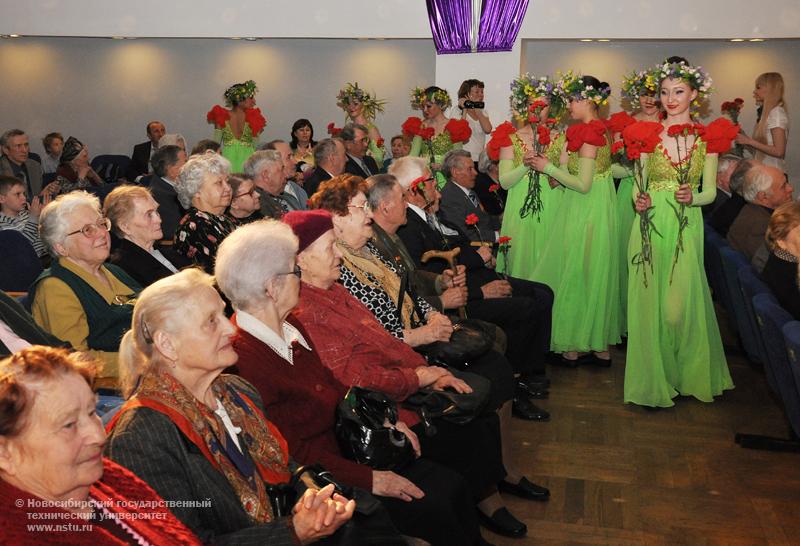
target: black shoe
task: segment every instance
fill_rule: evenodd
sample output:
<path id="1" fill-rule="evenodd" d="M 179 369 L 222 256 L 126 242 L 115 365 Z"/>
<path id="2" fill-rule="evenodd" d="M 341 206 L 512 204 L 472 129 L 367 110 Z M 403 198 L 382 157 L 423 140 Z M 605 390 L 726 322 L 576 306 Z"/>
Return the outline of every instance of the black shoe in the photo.
<path id="1" fill-rule="evenodd" d="M 599 358 L 595 353 L 589 353 L 583 357 L 583 363 L 589 365 L 593 365 L 599 367 L 609 368 L 612 364 L 612 358 L 606 359 Z"/>
<path id="2" fill-rule="evenodd" d="M 550 496 L 550 491 L 546 488 L 533 483 L 523 476 L 517 484 L 511 483 L 504 480 L 498 483 L 498 488 L 500 492 L 506 493 L 530 500 L 545 501 L 549 500 Z"/>
<path id="3" fill-rule="evenodd" d="M 526 397 L 532 399 L 547 399 L 550 394 L 546 388 L 532 388 L 528 385 L 518 380 L 515 390 L 515 398 Z"/>
<path id="4" fill-rule="evenodd" d="M 550 380 L 543 376 L 521 375 L 517 380 L 517 386 L 529 393 L 543 392 L 548 390 L 550 385 Z"/>
<path id="5" fill-rule="evenodd" d="M 582 363 L 580 358 L 572 360 L 566 358 L 562 356 L 557 357 L 559 358 L 553 360 L 551 363 L 555 365 L 572 369 L 576 368 Z"/>
<path id="6" fill-rule="evenodd" d="M 526 397 L 519 398 L 514 398 L 512 405 L 512 411 L 513 415 L 524 420 L 535 421 L 548 421 L 550 418 L 550 414 L 546 411 L 538 407 L 534 404 Z"/>
<path id="7" fill-rule="evenodd" d="M 479 520 L 482 525 L 494 533 L 504 536 L 516 538 L 522 537 L 527 534 L 527 526 L 512 515 L 507 508 L 503 507 L 494 512 L 491 517 L 478 510 Z"/>

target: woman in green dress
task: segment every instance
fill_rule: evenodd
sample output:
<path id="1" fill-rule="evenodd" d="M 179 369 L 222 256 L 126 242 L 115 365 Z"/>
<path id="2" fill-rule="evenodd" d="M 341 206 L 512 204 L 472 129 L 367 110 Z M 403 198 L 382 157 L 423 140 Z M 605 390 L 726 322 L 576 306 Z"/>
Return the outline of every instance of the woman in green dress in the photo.
<path id="1" fill-rule="evenodd" d="M 513 130 L 508 123 L 499 126 L 486 148 L 490 158 L 499 158 L 499 182 L 508 193 L 501 230 L 501 234 L 512 238 L 508 251 L 498 256 L 497 270 L 516 278 L 532 280 L 534 268 L 541 259 L 542 252 L 550 236 L 551 224 L 557 216 L 564 187 L 558 183 L 550 184 L 547 176 L 541 176 L 538 190 L 533 189 L 531 162 L 537 148 L 546 150 L 547 157 L 556 165 L 560 165 L 566 137 L 546 120 L 557 120 L 564 111 L 564 101 L 556 91 L 556 84 L 546 76 L 538 78 L 525 74 L 511 83 L 510 103 L 517 129 L 505 138 L 503 134 Z M 528 108 L 540 100 L 544 105 L 537 109 L 539 114 L 534 121 Z M 545 127 L 546 138 L 538 143 L 540 136 L 534 127 L 538 125 Z M 540 201 L 538 207 L 532 207 L 530 196 L 537 190 Z"/>
<path id="2" fill-rule="evenodd" d="M 382 170 L 385 156 L 384 140 L 374 122 L 377 114 L 384 112 L 385 100 L 377 99 L 376 94 L 371 94 L 358 86 L 358 82 L 346 84 L 345 88 L 340 90 L 337 96 L 337 104 L 345 113 L 345 126 L 349 123 L 358 124 L 368 128 L 368 135 L 370 139 L 367 153 L 374 159 L 378 167 Z"/>
<path id="3" fill-rule="evenodd" d="M 628 247 L 631 231 L 636 214 L 631 198 L 634 186 L 634 176 L 625 176 L 620 179 L 617 189 L 617 211 L 619 234 L 620 282 L 621 320 L 623 336 L 627 331 L 627 294 L 629 261 L 628 256 Z M 621 88 L 622 106 L 636 111 L 632 117 L 638 121 L 659 122 L 661 110 L 656 96 L 658 84 L 650 70 L 642 70 L 625 76 Z"/>
<path id="4" fill-rule="evenodd" d="M 673 136 L 679 126 L 698 128 L 692 121 L 690 108 L 709 93 L 711 80 L 705 72 L 679 57 L 672 57 L 654 70 L 660 88 L 659 97 L 666 113 L 661 141 L 652 153 L 642 156 L 648 192 L 635 196 L 636 212 L 650 209 L 657 234 L 652 234 L 652 272 L 648 265 L 629 268 L 628 304 L 628 340 L 624 392 L 624 401 L 653 408 L 674 406 L 673 398 L 681 394 L 707 402 L 733 386 L 726 362 L 714 309 L 704 271 L 703 244 L 703 223 L 700 206 L 713 202 L 716 192 L 717 153 L 706 153 L 721 149 L 712 132 L 716 122 L 705 128 L 702 140 L 687 129 L 688 137 Z M 632 259 L 642 248 L 640 229 L 633 228 L 627 255 Z M 688 222 L 681 231 L 679 215 L 682 209 Z M 687 171 L 685 183 L 680 183 L 680 171 Z M 677 247 L 682 238 L 682 249 Z M 738 130 L 734 127 L 732 139 Z"/>
<path id="5" fill-rule="evenodd" d="M 431 86 L 424 89 L 415 87 L 411 94 L 411 105 L 413 109 L 422 110 L 424 121 L 414 116 L 408 118 L 402 127 L 403 134 L 413 139 L 409 156 L 426 158 L 437 180 L 437 186 L 440 190 L 447 181 L 440 169 L 444 157 L 450 150 L 461 149 L 471 136 L 471 130 L 468 123 L 464 120 L 451 119 L 445 116 L 444 112 L 449 110 L 452 104 L 451 99 L 447 91 L 435 86 Z"/>
<path id="6" fill-rule="evenodd" d="M 207 113 L 207 121 L 214 125 L 214 132 L 213 139 L 222 145 L 221 154 L 231 162 L 231 172 L 235 173 L 242 172 L 242 165 L 255 150 L 260 135 L 266 124 L 266 120 L 256 105 L 255 96 L 257 88 L 253 79 L 230 87 L 224 92 L 225 103 L 229 109 L 216 105 Z"/>
<path id="7" fill-rule="evenodd" d="M 570 115 L 577 123 L 569 127 L 566 133 L 567 169 L 559 168 L 545 155 L 540 154 L 531 159 L 532 168 L 558 181 L 565 187 L 558 213 L 551 227 L 549 239 L 533 272 L 533 280 L 547 284 L 555 291 L 551 349 L 562 354 L 566 364 L 575 366 L 579 358 L 586 357 L 599 365 L 610 366 L 609 345 L 620 342 L 617 222 L 615 209 L 616 201 L 611 169 L 610 142 L 605 126 L 598 118 L 598 107 L 607 103 L 611 86 L 591 76 L 577 76 L 570 71 L 563 75 L 558 85 L 568 104 Z"/>

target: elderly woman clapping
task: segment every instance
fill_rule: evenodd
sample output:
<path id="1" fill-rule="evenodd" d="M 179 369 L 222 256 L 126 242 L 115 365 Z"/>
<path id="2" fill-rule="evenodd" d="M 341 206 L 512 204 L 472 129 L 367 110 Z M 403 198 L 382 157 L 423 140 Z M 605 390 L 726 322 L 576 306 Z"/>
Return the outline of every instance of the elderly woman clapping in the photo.
<path id="1" fill-rule="evenodd" d="M 231 202 L 232 195 L 231 188 L 227 180 L 230 169 L 230 162 L 220 155 L 213 154 L 191 157 L 182 168 L 176 184 L 176 190 L 180 203 L 188 211 L 180 222 L 175 234 L 174 247 L 177 252 L 205 269 L 209 274 L 213 269 L 213 262 L 217 247 L 224 238 L 235 229 L 236 224 L 224 214 Z"/>
<path id="2" fill-rule="evenodd" d="M 114 189 L 104 200 L 103 209 L 106 216 L 111 222 L 113 232 L 119 239 L 119 244 L 111 256 L 111 261 L 126 271 L 142 286 L 147 286 L 159 279 L 177 272 L 181 268 L 191 264 L 187 259 L 168 248 L 156 249 L 155 244 L 162 239 L 161 218 L 158 211 L 158 204 L 153 198 L 149 189 L 139 186 L 123 185 Z"/>
<path id="3" fill-rule="evenodd" d="M 299 240 L 288 226 L 273 220 L 264 220 L 240 228 L 220 246 L 215 271 L 217 282 L 236 310 L 237 333 L 233 340 L 234 348 L 239 355 L 236 370 L 259 390 L 271 418 L 286 435 L 291 454 L 302 463 L 320 462 L 344 483 L 371 491 L 380 498 L 398 529 L 404 534 L 421 538 L 433 544 L 475 544 L 480 537 L 464 479 L 453 471 L 424 457 L 403 468 L 394 471 L 376 470 L 343 458 L 334 433 L 335 409 L 347 390 L 322 363 L 318 352 L 299 323 L 289 315 L 299 300 L 300 272 L 295 260 Z M 419 450 L 418 437 L 406 426 L 419 422 L 415 414 L 401 409 L 397 429 L 403 431 Z M 319 216 L 322 211 L 310 213 Z"/>
<path id="4" fill-rule="evenodd" d="M 90 386 L 94 379 L 96 362 L 78 353 L 69 353 L 65 350 L 33 346 L 0 361 L 0 535 L 4 544 L 25 545 L 58 544 L 105 546 L 129 544 L 151 544 L 200 545 L 201 541 L 170 512 L 156 492 L 130 471 L 102 456 L 106 435 L 95 409 L 96 400 Z M 32 532 L 30 523 L 37 522 L 60 526 L 61 532 Z"/>
<path id="5" fill-rule="evenodd" d="M 277 543 L 306 543 L 334 533 L 351 516 L 355 506 L 337 495 L 332 497 L 332 485 L 318 491 L 308 489 L 290 517 L 276 517 L 267 486 L 287 482 L 293 465 L 288 456 L 286 440 L 264 416 L 261 398 L 252 386 L 240 378 L 221 373 L 238 359 L 229 340 L 235 329 L 225 317 L 223 304 L 210 276 L 193 267 L 160 280 L 143 291 L 133 312 L 132 327 L 121 343 L 122 390 L 129 399 L 112 422 L 107 449 L 108 456 L 146 480 L 165 500 L 174 501 L 173 513 L 208 544 Z"/>
<path id="6" fill-rule="evenodd" d="M 133 299 L 140 289 L 138 283 L 118 267 L 103 263 L 109 258 L 110 244 L 110 221 L 102 215 L 98 198 L 82 191 L 76 191 L 59 197 L 47 205 L 40 214 L 40 230 L 42 239 L 54 259 L 50 268 L 43 273 L 31 287 L 32 313 L 35 320 L 42 328 L 64 341 L 69 342 L 75 349 L 88 350 L 104 361 L 104 377 L 117 378 L 117 351 L 123 334 L 130 326 Z"/>

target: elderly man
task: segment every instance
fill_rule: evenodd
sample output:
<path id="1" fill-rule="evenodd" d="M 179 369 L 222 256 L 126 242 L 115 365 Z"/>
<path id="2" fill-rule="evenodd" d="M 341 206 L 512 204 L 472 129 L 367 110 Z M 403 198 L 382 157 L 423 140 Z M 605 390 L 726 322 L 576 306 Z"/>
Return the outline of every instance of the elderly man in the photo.
<path id="1" fill-rule="evenodd" d="M 717 180 L 716 178 L 717 190 L 715 200 L 710 204 L 702 207 L 702 212 L 704 217 L 711 214 L 731 198 L 732 191 L 730 187 L 731 176 L 742 159 L 734 155 L 726 154 L 719 158 L 717 169 Z"/>
<path id="2" fill-rule="evenodd" d="M 300 205 L 296 198 L 285 191 L 287 182 L 284 172 L 284 163 L 280 153 L 274 150 L 261 150 L 254 153 L 244 162 L 243 169 L 245 174 L 253 180 L 260 197 L 260 211 L 263 216 L 278 219 L 291 210 L 300 210 Z"/>
<path id="3" fill-rule="evenodd" d="M 762 271 L 769 255 L 765 241 L 765 236 L 772 213 L 776 208 L 792 199 L 792 188 L 788 181 L 788 177 L 779 168 L 758 164 L 749 170 L 745 178 L 742 193 L 746 203 L 733 222 L 727 235 L 727 239 L 731 247 L 745 254 L 758 272 Z"/>
<path id="4" fill-rule="evenodd" d="M 186 211 L 179 203 L 175 187 L 176 182 L 181 169 L 187 160 L 185 151 L 174 145 L 167 145 L 158 149 L 150 161 L 155 175 L 151 178 L 150 187 L 153 197 L 159 206 L 158 211 L 162 221 L 161 227 L 164 239 L 172 239 L 179 223 Z"/>
<path id="5" fill-rule="evenodd" d="M 42 169 L 40 164 L 29 157 L 29 139 L 25 132 L 19 129 L 13 129 L 4 133 L 0 139 L 0 145 L 3 155 L 0 159 L 0 174 L 14 177 L 22 181 L 25 185 L 26 199 L 30 202 L 33 197 L 39 195 L 42 191 Z"/>
<path id="6" fill-rule="evenodd" d="M 304 186 L 306 191 L 309 196 L 313 195 L 317 190 L 321 182 L 342 174 L 345 170 L 347 159 L 345 147 L 343 141 L 338 138 L 328 138 L 318 142 L 314 149 L 314 158 L 316 167 L 309 178 L 306 181 Z"/>
<path id="7" fill-rule="evenodd" d="M 479 241 L 485 243 L 495 243 L 499 235 L 500 223 L 498 217 L 491 216 L 481 207 L 478 194 L 474 191 L 477 175 L 470 153 L 463 150 L 453 150 L 445 156 L 442 166 L 443 174 L 448 180 L 441 191 L 440 215 L 442 220 L 451 227 L 456 229 L 463 235 L 472 241 Z M 477 221 L 473 224 L 466 221 L 474 216 Z"/>
<path id="8" fill-rule="evenodd" d="M 367 127 L 359 124 L 346 124 L 339 135 L 343 142 L 347 153 L 347 162 L 345 168 L 345 172 L 365 178 L 379 173 L 380 169 L 374 159 L 366 154 L 369 144 L 369 131 Z"/>
<path id="9" fill-rule="evenodd" d="M 308 195 L 301 185 L 297 184 L 295 176 L 303 176 L 295 170 L 297 163 L 293 156 L 290 146 L 285 140 L 277 139 L 259 146 L 258 150 L 273 150 L 278 152 L 281 156 L 283 164 L 283 172 L 287 182 L 285 189 L 286 192 L 295 198 L 299 206 L 299 210 L 307 210 Z"/>
<path id="10" fill-rule="evenodd" d="M 752 159 L 745 159 L 738 162 L 730 176 L 729 180 L 730 198 L 723 203 L 712 212 L 708 220 L 709 225 L 723 237 L 726 237 L 731 225 L 736 218 L 746 202 L 742 195 L 742 188 L 748 172 L 755 166 L 761 163 Z"/>
<path id="11" fill-rule="evenodd" d="M 132 181 L 147 174 L 152 163 L 152 159 L 159 146 L 159 141 L 166 132 L 165 125 L 159 121 L 152 121 L 147 124 L 146 129 L 148 141 L 135 145 L 133 151 L 131 158 L 131 162 L 128 169 L 128 178 Z"/>
<path id="12" fill-rule="evenodd" d="M 394 175 L 403 190 L 403 198 L 409 210 L 404 223 L 400 224 L 398 216 L 393 225 L 380 226 L 385 230 L 394 230 L 417 267 L 439 273 L 446 267 L 440 260 L 434 260 L 422 265 L 421 258 L 425 251 L 461 248 L 458 259 L 466 268 L 467 304 L 467 316 L 496 324 L 504 330 L 508 338 L 507 357 L 520 375 L 520 385 L 516 397 L 518 401 L 524 398 L 524 393 L 544 393 L 549 383 L 545 376 L 547 355 L 549 348 L 552 306 L 554 297 L 551 289 L 543 284 L 512 278 L 504 279 L 486 264 L 493 264 L 493 258 L 489 247 L 472 247 L 469 241 L 443 226 L 436 217 L 440 196 L 426 162 L 419 158 L 407 157 L 395 161 L 390 168 L 390 174 Z M 380 204 L 373 213 L 373 221 L 379 225 L 384 222 Z"/>

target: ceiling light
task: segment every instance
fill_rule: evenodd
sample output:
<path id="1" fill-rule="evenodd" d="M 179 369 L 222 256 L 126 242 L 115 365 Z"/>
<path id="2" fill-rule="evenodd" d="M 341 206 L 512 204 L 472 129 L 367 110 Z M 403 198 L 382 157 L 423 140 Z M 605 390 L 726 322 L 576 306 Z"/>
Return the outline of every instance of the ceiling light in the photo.
<path id="1" fill-rule="evenodd" d="M 243 38 L 239 37 L 230 37 L 231 40 L 240 40 Z"/>
<path id="2" fill-rule="evenodd" d="M 594 40 L 592 39 L 581 39 L 578 41 L 583 42 L 591 42 Z"/>
<path id="3" fill-rule="evenodd" d="M 748 41 L 752 42 L 762 42 L 766 41 L 762 38 L 753 38 Z"/>
<path id="4" fill-rule="evenodd" d="M 113 36 L 112 39 L 117 40 L 121 40 L 125 39 L 124 37 L 120 36 Z"/>
<path id="5" fill-rule="evenodd" d="M 9 34 L 8 37 L 11 38 L 17 38 L 21 36 L 17 34 L 16 34 Z"/>
<path id="6" fill-rule="evenodd" d="M 599 39 L 596 41 L 601 42 L 609 42 L 612 40 L 608 39 Z"/>
<path id="7" fill-rule="evenodd" d="M 255 41 L 258 39 L 254 37 L 248 37 L 246 38 L 245 39 L 245 40 L 250 41 Z"/>
<path id="8" fill-rule="evenodd" d="M 743 42 L 746 41 L 742 38 L 735 38 L 730 40 L 732 42 Z"/>

